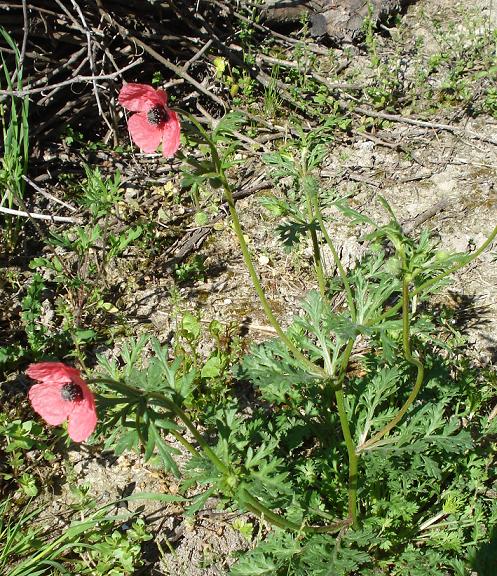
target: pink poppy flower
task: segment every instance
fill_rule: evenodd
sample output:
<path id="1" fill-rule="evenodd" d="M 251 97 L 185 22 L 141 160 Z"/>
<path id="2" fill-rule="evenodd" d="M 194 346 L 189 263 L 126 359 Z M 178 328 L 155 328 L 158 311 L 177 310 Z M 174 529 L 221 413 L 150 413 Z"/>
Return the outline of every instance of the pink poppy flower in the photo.
<path id="1" fill-rule="evenodd" d="M 28 394 L 33 408 L 49 425 L 59 425 L 68 419 L 68 435 L 76 442 L 81 442 L 87 439 L 96 427 L 97 417 L 94 397 L 86 382 L 82 379 L 78 370 L 59 362 L 43 362 L 30 365 L 25 372 L 29 377 L 40 382 L 31 387 Z"/>
<path id="2" fill-rule="evenodd" d="M 180 124 L 177 113 L 166 106 L 167 102 L 167 94 L 161 90 L 155 90 L 152 86 L 136 83 L 128 83 L 123 86 L 118 97 L 119 103 L 128 110 L 136 113 L 128 119 L 128 128 L 132 139 L 139 148 L 146 153 L 153 153 L 162 142 L 162 152 L 164 157 L 172 157 L 179 147 L 180 139 Z"/>

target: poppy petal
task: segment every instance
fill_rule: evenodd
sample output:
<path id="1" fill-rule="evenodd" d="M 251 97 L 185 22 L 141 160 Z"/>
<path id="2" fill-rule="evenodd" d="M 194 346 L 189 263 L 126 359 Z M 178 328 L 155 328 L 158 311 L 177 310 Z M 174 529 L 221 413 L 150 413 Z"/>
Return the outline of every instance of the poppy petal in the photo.
<path id="1" fill-rule="evenodd" d="M 97 419 L 94 402 L 90 403 L 84 399 L 83 401 L 75 403 L 74 407 L 68 419 L 68 433 L 71 439 L 76 442 L 83 442 L 90 436 L 96 427 Z"/>
<path id="2" fill-rule="evenodd" d="M 177 113 L 167 108 L 168 119 L 162 127 L 162 152 L 164 157 L 172 157 L 179 148 L 180 140 L 180 124 Z"/>
<path id="3" fill-rule="evenodd" d="M 83 400 L 75 402 L 72 410 L 68 417 L 68 433 L 72 440 L 79 442 L 85 441 L 89 437 L 96 427 L 97 419 L 94 396 L 86 383 L 79 376 L 73 381 L 79 385 L 83 394 Z"/>
<path id="4" fill-rule="evenodd" d="M 57 383 L 62 383 L 71 382 L 75 377 L 79 377 L 79 371 L 60 362 L 40 362 L 42 363 L 31 364 L 26 371 L 26 374 L 31 378 L 40 382 Z"/>
<path id="5" fill-rule="evenodd" d="M 142 113 L 138 113 L 131 117 L 128 122 L 128 128 L 133 141 L 144 153 L 154 153 L 162 140 L 162 128 L 151 124 L 148 120 L 146 114 Z"/>
<path id="6" fill-rule="evenodd" d="M 54 426 L 63 423 L 67 418 L 73 407 L 71 403 L 64 400 L 61 395 L 61 389 L 64 383 L 56 384 L 51 384 L 44 383 L 33 385 L 28 392 L 29 398 L 33 408 L 47 423 Z"/>
<path id="7" fill-rule="evenodd" d="M 83 399 L 80 403 L 85 403 L 88 407 L 90 409 L 94 412 L 96 412 L 94 395 L 86 383 L 81 379 L 75 383 L 80 385 L 83 395 Z"/>
<path id="8" fill-rule="evenodd" d="M 133 83 L 128 83 L 123 86 L 119 94 L 118 99 L 119 103 L 125 108 L 134 112 L 147 112 L 151 108 L 158 105 L 165 106 L 167 102 L 167 96 L 165 92 L 161 90 L 156 90 L 151 86 L 143 84 Z"/>

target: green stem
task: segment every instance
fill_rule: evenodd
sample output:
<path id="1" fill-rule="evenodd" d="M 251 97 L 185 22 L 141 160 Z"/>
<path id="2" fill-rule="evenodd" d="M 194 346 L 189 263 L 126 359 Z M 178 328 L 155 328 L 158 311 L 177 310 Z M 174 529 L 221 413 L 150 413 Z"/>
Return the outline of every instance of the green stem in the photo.
<path id="1" fill-rule="evenodd" d="M 352 290 L 349 282 L 348 277 L 334 244 L 326 229 L 322 216 L 317 197 L 315 194 L 313 199 L 314 203 L 314 211 L 319 223 L 320 229 L 324 237 L 331 252 L 340 277 L 342 281 L 346 295 L 348 305 L 352 320 L 354 323 L 356 320 L 356 310 Z"/>
<path id="2" fill-rule="evenodd" d="M 273 512 L 254 497 L 245 489 L 242 489 L 242 497 L 245 504 L 248 509 L 259 517 L 263 517 L 272 524 L 285 529 L 289 529 L 295 531 L 301 529 L 301 526 L 288 520 Z M 170 431 L 176 439 L 194 456 L 198 456 L 198 450 L 176 430 Z M 181 418 L 190 431 L 193 425 L 187 416 L 188 423 L 182 416 Z M 216 466 L 221 473 L 226 473 L 218 467 L 218 462 L 211 459 L 212 463 Z M 171 402 L 171 407 L 180 408 Z M 186 414 L 180 409 L 184 417 Z M 200 446 L 205 450 L 204 446 Z"/>
<path id="3" fill-rule="evenodd" d="M 310 237 L 312 242 L 314 263 L 316 274 L 318 281 L 320 293 L 322 298 L 325 298 L 326 292 L 326 282 L 323 268 L 320 248 L 316 231 L 313 226 L 315 219 L 312 196 L 316 195 L 310 190 L 311 186 L 309 182 L 306 185 L 306 179 L 310 177 L 303 173 L 302 178 L 304 185 L 308 217 L 308 225 L 311 226 L 310 231 Z"/>
<path id="4" fill-rule="evenodd" d="M 338 380 L 338 386 L 335 387 L 335 395 L 342 432 L 346 446 L 348 455 L 349 472 L 348 487 L 348 514 L 353 526 L 357 527 L 358 523 L 357 518 L 357 493 L 358 471 L 358 458 L 354 441 L 352 437 L 345 407 L 345 399 L 342 385 L 355 341 L 355 339 L 350 339 L 344 352 L 343 358 Z M 356 310 L 353 295 L 347 275 L 337 251 L 325 227 L 317 195 L 315 192 L 312 196 L 313 210 L 313 216 L 317 219 L 322 233 L 331 251 L 336 266 L 344 287 L 350 314 L 353 322 L 356 322 Z"/>
<path id="5" fill-rule="evenodd" d="M 352 437 L 345 407 L 345 402 L 343 389 L 342 385 L 353 347 L 355 339 L 350 339 L 344 352 L 339 378 L 339 387 L 335 388 L 335 394 L 340 423 L 347 450 L 349 463 L 348 500 L 348 513 L 353 526 L 357 528 L 357 490 L 358 468 L 358 457 L 356 453 L 356 448 Z"/>
<path id="6" fill-rule="evenodd" d="M 263 517 L 271 523 L 282 528 L 286 528 L 295 531 L 307 533 L 329 533 L 336 532 L 347 526 L 351 526 L 352 522 L 350 517 L 325 525 L 321 526 L 298 524 L 287 519 L 273 512 L 264 505 L 256 498 L 249 493 L 247 489 L 243 488 L 243 500 L 246 506 L 259 517 Z"/>
<path id="7" fill-rule="evenodd" d="M 415 383 L 410 395 L 394 418 L 377 433 L 357 448 L 357 454 L 372 447 L 380 441 L 382 437 L 392 430 L 398 424 L 414 401 L 420 391 L 424 375 L 424 366 L 418 359 L 412 356 L 410 348 L 410 319 L 409 308 L 410 304 L 408 280 L 404 276 L 402 289 L 403 325 L 403 347 L 405 359 L 417 369 L 417 375 Z"/>
<path id="8" fill-rule="evenodd" d="M 233 196 L 229 184 L 223 171 L 219 167 L 221 179 L 222 177 L 226 201 L 228 205 L 233 224 L 234 229 L 237 236 L 244 261 L 252 281 L 255 290 L 258 296 L 267 318 L 280 338 L 284 343 L 293 356 L 305 364 L 312 373 L 322 376 L 326 376 L 326 372 L 319 366 L 310 361 L 293 343 L 284 332 L 272 311 L 259 280 L 257 273 L 253 265 L 240 223 Z"/>
<path id="9" fill-rule="evenodd" d="M 319 366 L 310 361 L 293 343 L 284 332 L 279 323 L 274 315 L 265 295 L 252 261 L 244 236 L 239 219 L 230 185 L 226 176 L 218 153 L 215 144 L 201 125 L 191 114 L 181 111 L 196 127 L 199 132 L 208 143 L 216 172 L 222 182 L 226 200 L 230 213 L 233 222 L 233 226 L 239 242 L 243 258 L 255 289 L 267 318 L 278 335 L 292 354 L 303 363 L 304 363 L 311 372 L 320 376 L 326 376 L 326 372 Z"/>
<path id="10" fill-rule="evenodd" d="M 433 278 L 426 281 L 412 291 L 412 296 L 415 296 L 427 289 L 446 277 L 456 272 L 470 263 L 479 257 L 493 241 L 497 235 L 497 225 L 485 241 L 473 254 L 463 257 L 462 261 L 452 267 L 446 271 Z M 374 325 L 394 315 L 402 306 L 402 301 L 400 301 L 376 318 L 368 322 L 367 325 Z"/>
<path id="11" fill-rule="evenodd" d="M 241 494 L 246 507 L 257 516 L 265 519 L 272 524 L 281 528 L 296 531 L 300 530 L 301 526 L 288 520 L 285 518 L 273 512 L 254 497 L 244 488 Z M 176 439 L 194 456 L 198 456 L 198 452 L 196 448 L 177 431 L 173 430 L 171 432 Z M 212 463 L 216 466 L 221 473 L 224 473 L 222 469 L 219 469 L 218 463 L 211 459 Z M 187 425 L 187 421 L 183 420 L 184 424 Z"/>
<path id="12" fill-rule="evenodd" d="M 248 510 L 252 512 L 259 518 L 264 518 L 269 522 L 274 525 L 284 529 L 288 529 L 293 531 L 297 531 L 301 530 L 301 526 L 273 512 L 254 497 L 245 489 L 242 489 L 242 498 L 244 503 Z M 178 432 L 173 429 L 172 433 L 177 440 L 193 455 L 197 456 L 198 452 L 195 447 Z M 221 473 L 224 471 L 219 469 L 217 462 L 211 460 Z M 186 426 L 186 421 L 183 420 Z"/>
<path id="13" fill-rule="evenodd" d="M 169 432 L 171 433 L 178 442 L 194 456 L 198 456 L 198 452 L 195 448 L 181 433 L 176 430 L 170 430 Z"/>
<path id="14" fill-rule="evenodd" d="M 317 237 L 316 230 L 312 229 L 310 231 L 311 240 L 313 248 L 313 254 L 316 276 L 317 276 L 320 293 L 322 298 L 325 298 L 326 292 L 326 281 L 324 272 L 322 264 L 321 254 Z"/>
<path id="15" fill-rule="evenodd" d="M 211 461 L 222 474 L 226 474 L 230 472 L 228 467 L 223 463 L 206 442 L 184 410 L 172 400 L 157 392 L 147 391 L 146 393 L 148 397 L 156 400 L 159 404 L 164 405 L 180 419 L 196 440 Z M 110 387 L 115 389 L 124 396 L 129 396 L 132 400 L 138 404 L 137 409 L 136 423 L 139 427 L 140 415 L 142 410 L 139 405 L 143 400 L 143 392 L 123 382 L 107 378 L 95 378 L 93 379 L 88 379 L 86 383 L 100 382 L 107 383 Z M 191 453 L 190 445 L 186 439 L 182 441 L 178 439 Z M 171 433 L 176 437 L 176 433 L 172 429 Z"/>
<path id="16" fill-rule="evenodd" d="M 283 529 L 288 529 L 294 531 L 322 531 L 324 532 L 337 530 L 347 524 L 347 520 L 337 522 L 332 525 L 322 526 L 306 527 L 291 521 L 275 513 L 264 505 L 245 488 L 242 488 L 242 499 L 246 508 L 260 518 L 264 518 L 271 524 L 279 527 Z M 198 456 L 198 450 L 176 430 L 172 430 L 171 433 L 193 456 Z"/>
<path id="17" fill-rule="evenodd" d="M 264 505 L 245 488 L 244 487 L 241 491 L 242 500 L 245 506 L 258 517 L 266 519 L 270 523 L 281 528 L 296 531 L 303 531 L 305 528 L 301 525 L 291 521 L 275 513 Z"/>

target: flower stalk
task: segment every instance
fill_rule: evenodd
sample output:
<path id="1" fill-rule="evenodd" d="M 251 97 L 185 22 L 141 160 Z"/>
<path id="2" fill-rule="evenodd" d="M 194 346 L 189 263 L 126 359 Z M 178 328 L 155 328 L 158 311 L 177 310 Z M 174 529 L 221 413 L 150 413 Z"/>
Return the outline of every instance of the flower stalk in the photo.
<path id="1" fill-rule="evenodd" d="M 301 361 L 314 374 L 326 378 L 326 372 L 320 367 L 307 358 L 295 345 L 285 333 L 275 316 L 268 302 L 256 271 L 245 239 L 236 208 L 233 194 L 214 143 L 200 123 L 190 114 L 184 113 L 195 126 L 209 146 L 215 171 L 221 182 L 224 191 L 225 199 L 229 209 L 235 233 L 239 243 L 243 258 L 255 290 L 268 320 L 280 338 L 294 357 Z"/>
<path id="2" fill-rule="evenodd" d="M 353 293 L 349 282 L 348 277 L 334 244 L 328 232 L 324 223 L 317 196 L 317 194 L 313 195 L 314 210 L 322 234 L 330 250 L 339 275 L 344 287 L 346 297 L 348 306 L 352 321 L 355 322 L 357 316 Z"/>
<path id="3" fill-rule="evenodd" d="M 350 339 L 348 342 L 343 354 L 343 359 L 338 380 L 338 385 L 335 389 L 335 396 L 340 423 L 347 450 L 349 467 L 348 474 L 348 514 L 353 527 L 357 527 L 357 490 L 358 468 L 358 456 L 356 452 L 356 447 L 351 432 L 345 404 L 345 400 L 343 387 L 343 383 L 348 365 L 355 341 L 355 339 Z"/>
<path id="4" fill-rule="evenodd" d="M 258 296 L 266 316 L 268 320 L 293 356 L 305 364 L 310 371 L 315 374 L 321 376 L 326 376 L 325 371 L 306 357 L 294 344 L 285 333 L 275 316 L 268 302 L 253 264 L 243 233 L 235 206 L 233 196 L 223 172 L 222 176 L 225 194 L 233 224 L 233 227 L 237 236 L 244 261 L 252 281 L 255 290 Z"/>
<path id="5" fill-rule="evenodd" d="M 310 228 L 309 232 L 313 250 L 314 265 L 320 293 L 322 298 L 326 298 L 326 280 L 323 266 L 321 253 L 317 233 L 314 224 L 318 215 L 315 212 L 315 205 L 312 197 L 316 195 L 313 191 L 313 178 L 307 175 L 304 168 L 304 172 L 301 178 L 306 200 L 308 224 Z"/>

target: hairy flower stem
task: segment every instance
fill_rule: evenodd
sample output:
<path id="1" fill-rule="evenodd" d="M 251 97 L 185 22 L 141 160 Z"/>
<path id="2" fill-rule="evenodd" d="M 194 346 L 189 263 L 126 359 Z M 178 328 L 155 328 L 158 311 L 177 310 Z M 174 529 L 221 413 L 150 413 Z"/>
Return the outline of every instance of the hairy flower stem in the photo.
<path id="1" fill-rule="evenodd" d="M 294 531 L 313 532 L 330 532 L 337 531 L 349 524 L 348 519 L 328 525 L 320 526 L 307 526 L 295 523 L 269 509 L 250 493 L 246 488 L 242 488 L 240 492 L 242 501 L 244 506 L 258 517 L 265 520 L 271 524 L 281 528 Z M 181 408 L 174 403 L 168 400 L 168 403 L 192 434 L 195 427 L 191 421 Z M 193 455 L 198 456 L 197 449 L 177 431 L 170 431 L 176 439 Z M 219 458 L 211 459 L 212 451 L 205 452 L 205 443 L 202 438 L 202 444 L 199 443 L 201 447 L 214 465 L 218 468 L 219 472 L 226 474 L 228 469 L 223 463 L 221 469 L 219 466 Z M 198 440 L 201 436 L 197 433 L 194 437 Z"/>
<path id="2" fill-rule="evenodd" d="M 338 273 L 343 284 L 350 313 L 353 323 L 356 319 L 356 311 L 353 293 L 345 270 L 332 240 L 327 231 L 324 223 L 317 196 L 317 194 L 313 194 L 314 212 L 317 218 L 321 232 L 332 254 L 334 262 L 337 268 Z"/>
<path id="3" fill-rule="evenodd" d="M 302 176 L 302 186 L 304 190 L 306 201 L 308 224 L 310 227 L 309 232 L 312 244 L 314 264 L 320 292 L 322 298 L 325 298 L 326 294 L 326 282 L 319 243 L 314 223 L 316 219 L 315 208 L 312 197 L 316 194 L 312 191 L 313 181 L 312 177 L 308 176 L 304 173 Z"/>
<path id="4" fill-rule="evenodd" d="M 312 244 L 313 248 L 313 255 L 316 275 L 318 280 L 319 290 L 322 298 L 325 298 L 326 294 L 326 283 L 325 276 L 322 264 L 321 254 L 318 241 L 317 235 L 315 230 L 311 229 L 310 234 Z"/>
<path id="5" fill-rule="evenodd" d="M 198 456 L 198 454 L 199 454 L 197 450 L 182 434 L 176 430 L 173 429 L 168 432 L 180 443 L 180 444 L 194 456 Z"/>
<path id="6" fill-rule="evenodd" d="M 345 405 L 345 400 L 343 388 L 343 383 L 355 340 L 350 338 L 344 351 L 338 380 L 338 384 L 335 388 L 335 395 L 342 432 L 347 449 L 349 468 L 348 491 L 348 514 L 353 527 L 358 527 L 357 508 L 358 457 L 356 453 L 356 447 L 351 433 Z M 349 310 L 352 321 L 356 322 L 356 309 L 353 295 L 347 275 L 337 251 L 326 229 L 320 208 L 316 190 L 309 189 L 307 194 L 312 205 L 312 216 L 316 218 L 324 238 L 331 252 L 345 291 Z"/>
<path id="7" fill-rule="evenodd" d="M 212 450 L 183 409 L 172 400 L 160 393 L 151 391 L 147 391 L 146 396 L 151 399 L 155 400 L 158 404 L 166 407 L 178 417 L 184 424 L 204 451 L 208 457 L 221 473 L 225 474 L 229 473 L 229 469 Z M 143 403 L 144 399 L 143 391 L 123 382 L 107 378 L 96 378 L 87 380 L 88 383 L 96 382 L 105 383 L 111 388 L 117 391 L 127 398 L 130 398 L 133 403 L 137 403 L 137 414 L 135 422 L 138 428 L 144 409 Z M 177 439 L 190 451 L 187 439 L 182 440 Z M 142 437 L 139 432 L 140 441 L 145 441 Z M 174 431 L 170 432 L 176 437 Z"/>
<path id="8" fill-rule="evenodd" d="M 274 512 L 262 503 L 245 488 L 241 488 L 241 500 L 244 506 L 258 517 L 264 519 L 271 524 L 281 528 L 293 531 L 314 532 L 332 532 L 337 531 L 350 524 L 349 519 L 347 519 L 323 526 L 307 526 L 296 523 Z M 217 456 L 210 448 L 198 431 L 193 423 L 184 411 L 174 402 L 157 393 L 148 393 L 152 396 L 167 404 L 170 408 L 181 420 L 197 441 L 204 452 L 221 474 L 226 475 L 230 473 L 229 469 Z M 172 431 L 175 438 L 193 454 L 197 456 L 197 451 L 178 431 Z"/>
<path id="9" fill-rule="evenodd" d="M 244 261 L 252 281 L 255 290 L 258 296 L 267 318 L 280 338 L 292 354 L 303 363 L 314 373 L 323 376 L 326 372 L 307 358 L 293 343 L 284 332 L 272 311 L 259 280 L 257 273 L 253 265 L 251 258 L 243 233 L 235 206 L 233 196 L 225 177 L 224 178 L 224 188 L 225 194 L 233 224 L 233 227 L 237 236 Z"/>
<path id="10" fill-rule="evenodd" d="M 220 175 L 223 181 L 225 196 L 230 212 L 234 229 L 238 239 L 243 258 L 253 284 L 267 318 L 280 338 L 294 357 L 301 361 L 313 373 L 322 376 L 326 375 L 325 371 L 319 366 L 310 361 L 293 343 L 284 332 L 274 314 L 267 300 L 251 258 L 244 236 L 238 216 L 232 192 L 224 172 L 220 168 Z"/>
<path id="11" fill-rule="evenodd" d="M 229 474 L 230 470 L 215 453 L 204 439 L 188 416 L 180 406 L 173 401 L 158 393 L 152 392 L 148 392 L 148 396 L 156 399 L 163 403 L 181 420 L 210 460 L 222 474 Z"/>
<path id="12" fill-rule="evenodd" d="M 245 489 L 242 489 L 242 499 L 246 508 L 257 516 L 257 517 L 266 519 L 270 523 L 284 529 L 289 529 L 293 531 L 300 530 L 301 526 L 286 519 L 273 512 L 261 503 Z M 182 434 L 175 430 L 171 430 L 171 434 L 193 455 L 198 457 L 198 451 L 189 441 L 184 438 Z M 220 469 L 217 462 L 211 459 L 211 462 L 218 468 L 219 472 L 224 473 L 222 469 Z M 188 428 L 191 431 L 190 427 L 184 419 L 183 422 Z"/>
<path id="13" fill-rule="evenodd" d="M 416 398 L 421 388 L 424 376 L 424 367 L 420 360 L 412 356 L 410 348 L 410 317 L 409 310 L 410 304 L 408 280 L 405 276 L 403 280 L 402 291 L 403 347 L 405 359 L 417 369 L 417 374 L 415 384 L 408 398 L 393 419 L 378 432 L 357 448 L 357 454 L 371 448 L 376 444 L 399 423 Z"/>
<path id="14" fill-rule="evenodd" d="M 295 531 L 301 530 L 301 526 L 286 519 L 273 512 L 261 503 L 245 489 L 242 489 L 242 499 L 246 508 L 260 518 L 266 519 L 270 523 L 278 527 Z M 198 457 L 198 450 L 189 442 L 184 438 L 182 434 L 175 430 L 171 430 L 171 434 L 193 455 Z M 223 474 L 223 470 L 219 469 L 217 462 L 211 459 L 211 461 L 218 469 Z M 184 424 L 188 424 L 183 420 Z"/>
<path id="15" fill-rule="evenodd" d="M 352 351 L 354 345 L 355 339 L 350 339 L 344 351 L 339 378 L 339 387 L 335 388 L 335 395 L 342 432 L 347 449 L 349 465 L 348 496 L 348 514 L 354 527 L 358 527 L 357 516 L 357 488 L 358 466 L 358 458 L 354 441 L 351 433 L 345 405 L 344 391 L 342 386 L 346 371 Z"/>
<path id="16" fill-rule="evenodd" d="M 209 146 L 214 167 L 217 174 L 222 183 L 226 201 L 228 205 L 233 224 L 233 227 L 237 236 L 244 261 L 252 281 L 255 290 L 268 320 L 280 338 L 294 357 L 301 361 L 314 374 L 326 377 L 326 372 L 319 366 L 310 361 L 293 343 L 284 332 L 278 321 L 274 315 L 270 306 L 267 300 L 251 258 L 244 236 L 238 216 L 232 191 L 223 167 L 215 144 L 201 124 L 189 113 L 183 111 L 180 113 L 184 115 L 192 122 Z"/>
<path id="17" fill-rule="evenodd" d="M 300 530 L 301 526 L 286 519 L 274 513 L 255 498 L 244 488 L 241 493 L 243 501 L 248 510 L 252 512 L 257 516 L 265 519 L 270 523 L 283 529 Z M 213 453 L 198 433 L 195 427 L 189 418 L 183 410 L 173 402 L 167 401 L 171 408 L 178 416 L 191 433 L 195 430 L 195 438 L 212 463 L 218 470 L 222 474 L 227 474 L 230 470 L 216 457 L 212 458 Z M 194 456 L 198 456 L 199 452 L 181 433 L 176 430 L 170 430 L 171 433 L 176 439 L 184 447 Z M 206 445 L 209 449 L 206 452 Z M 200 437 L 202 443 L 199 442 Z"/>

